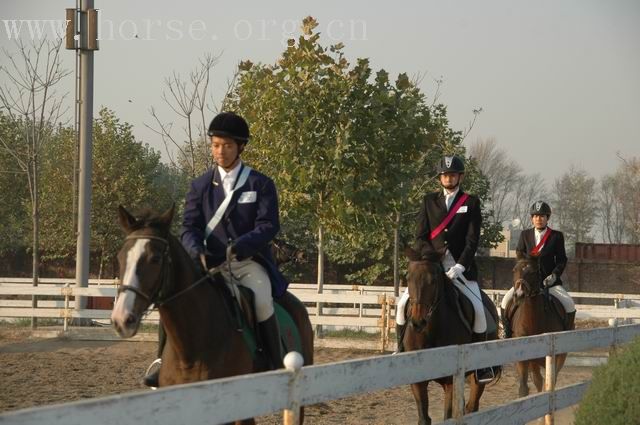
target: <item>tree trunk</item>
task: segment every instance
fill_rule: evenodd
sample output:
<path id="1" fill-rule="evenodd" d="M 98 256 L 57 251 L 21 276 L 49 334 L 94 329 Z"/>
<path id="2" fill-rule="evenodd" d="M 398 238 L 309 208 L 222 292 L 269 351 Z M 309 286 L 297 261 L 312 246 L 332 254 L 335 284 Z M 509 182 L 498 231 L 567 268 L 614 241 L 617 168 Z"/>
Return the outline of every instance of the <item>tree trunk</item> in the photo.
<path id="1" fill-rule="evenodd" d="M 394 279 L 394 293 L 395 297 L 399 297 L 399 238 L 400 216 L 399 210 L 396 214 L 396 221 L 394 231 L 394 252 L 393 265 L 394 269 L 393 273 Z"/>
<path id="2" fill-rule="evenodd" d="M 32 224 L 33 230 L 32 253 L 32 270 L 33 286 L 37 288 L 39 279 L 39 217 L 38 174 L 38 162 L 37 154 L 34 154 L 32 165 L 33 180 L 32 203 Z M 33 329 L 37 328 L 37 317 L 32 317 L 31 324 L 31 328 Z M 32 295 L 32 308 L 37 308 L 37 295 Z"/>
<path id="3" fill-rule="evenodd" d="M 322 225 L 319 225 L 318 230 L 318 259 L 317 282 L 317 293 L 321 294 L 323 292 L 324 278 L 324 262 L 323 239 L 323 229 Z M 316 325 L 315 329 L 317 337 L 322 337 L 322 325 Z M 317 311 L 316 315 L 321 317 L 322 313 L 322 303 L 318 301 L 317 306 Z"/>

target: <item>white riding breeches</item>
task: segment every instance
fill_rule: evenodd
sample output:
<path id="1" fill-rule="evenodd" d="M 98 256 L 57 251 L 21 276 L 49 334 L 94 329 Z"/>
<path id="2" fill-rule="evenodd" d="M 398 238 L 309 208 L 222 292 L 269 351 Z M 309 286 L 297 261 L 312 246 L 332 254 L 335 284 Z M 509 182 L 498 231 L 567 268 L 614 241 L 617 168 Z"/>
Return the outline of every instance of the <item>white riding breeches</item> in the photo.
<path id="1" fill-rule="evenodd" d="M 221 273 L 227 284 L 237 297 L 237 289 L 234 284 L 240 285 L 248 288 L 252 290 L 254 294 L 254 304 L 256 313 L 257 321 L 262 322 L 266 320 L 274 314 L 274 310 L 270 278 L 264 267 L 249 258 L 241 261 L 231 260 L 231 276 L 227 266 L 222 267 Z"/>
<path id="2" fill-rule="evenodd" d="M 470 300 L 473 306 L 475 315 L 474 317 L 473 332 L 478 333 L 482 333 L 487 330 L 487 326 L 484 306 L 483 305 L 480 290 L 477 281 L 470 281 L 461 276 L 462 283 L 458 278 L 452 281 L 457 288 Z M 447 248 L 442 263 L 444 270 L 448 270 L 456 264 L 456 262 L 448 249 Z"/>
<path id="3" fill-rule="evenodd" d="M 559 300 L 567 313 L 575 312 L 575 304 L 572 298 L 567 292 L 562 285 L 556 285 L 548 289 L 549 293 Z M 508 304 L 513 297 L 516 289 L 512 287 L 505 295 L 502 300 L 501 305 L 502 310 L 506 309 Z"/>

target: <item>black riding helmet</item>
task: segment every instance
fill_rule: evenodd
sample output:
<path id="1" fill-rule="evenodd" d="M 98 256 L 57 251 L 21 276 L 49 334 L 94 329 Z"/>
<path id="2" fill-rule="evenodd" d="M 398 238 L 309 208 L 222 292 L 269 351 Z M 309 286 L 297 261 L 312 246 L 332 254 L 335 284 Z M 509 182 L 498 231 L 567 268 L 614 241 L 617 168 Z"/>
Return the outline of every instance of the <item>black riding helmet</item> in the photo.
<path id="1" fill-rule="evenodd" d="M 247 143 L 250 137 L 249 128 L 247 123 L 244 118 L 232 112 L 223 112 L 215 116 L 211 122 L 208 129 L 208 136 L 228 137 L 242 143 Z"/>
<path id="2" fill-rule="evenodd" d="M 437 168 L 437 172 L 438 176 L 445 173 L 451 172 L 460 173 L 464 173 L 465 169 L 463 160 L 458 156 L 444 156 L 440 161 Z"/>
<path id="3" fill-rule="evenodd" d="M 551 214 L 551 209 L 549 205 L 545 202 L 543 201 L 536 201 L 535 203 L 531 205 L 530 211 L 530 215 L 546 215 L 548 218 Z"/>

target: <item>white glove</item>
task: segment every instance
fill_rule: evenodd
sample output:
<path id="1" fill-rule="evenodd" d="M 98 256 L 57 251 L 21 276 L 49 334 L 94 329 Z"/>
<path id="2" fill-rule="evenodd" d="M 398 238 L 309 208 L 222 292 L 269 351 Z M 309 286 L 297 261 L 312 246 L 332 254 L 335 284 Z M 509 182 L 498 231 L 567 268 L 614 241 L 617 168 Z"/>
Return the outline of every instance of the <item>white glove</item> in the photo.
<path id="1" fill-rule="evenodd" d="M 556 282 L 557 278 L 555 274 L 550 274 L 550 275 L 546 277 L 543 281 L 543 285 L 546 287 L 550 287 L 551 286 Z"/>
<path id="2" fill-rule="evenodd" d="M 450 278 L 448 279 L 454 280 L 459 277 L 462 277 L 465 270 L 464 266 L 460 264 L 456 264 L 450 268 L 446 273 L 446 275 Z"/>

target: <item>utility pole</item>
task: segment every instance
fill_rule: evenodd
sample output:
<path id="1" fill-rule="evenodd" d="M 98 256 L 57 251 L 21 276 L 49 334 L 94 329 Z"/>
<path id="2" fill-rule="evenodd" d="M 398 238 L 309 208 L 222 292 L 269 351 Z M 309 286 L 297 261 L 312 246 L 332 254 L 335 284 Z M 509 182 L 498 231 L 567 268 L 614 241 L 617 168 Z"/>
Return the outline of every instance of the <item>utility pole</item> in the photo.
<path id="1" fill-rule="evenodd" d="M 79 96 L 76 100 L 79 114 L 79 163 L 77 241 L 76 272 L 76 287 L 87 287 L 89 274 L 89 247 L 91 200 L 92 148 L 93 98 L 93 82 L 94 50 L 98 50 L 97 33 L 97 12 L 94 8 L 94 0 L 79 0 L 80 4 L 76 3 L 76 9 L 67 9 L 67 31 L 66 48 L 76 50 L 79 56 Z M 86 297 L 76 297 L 75 309 L 80 310 L 86 307 Z"/>

